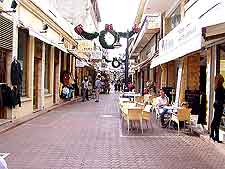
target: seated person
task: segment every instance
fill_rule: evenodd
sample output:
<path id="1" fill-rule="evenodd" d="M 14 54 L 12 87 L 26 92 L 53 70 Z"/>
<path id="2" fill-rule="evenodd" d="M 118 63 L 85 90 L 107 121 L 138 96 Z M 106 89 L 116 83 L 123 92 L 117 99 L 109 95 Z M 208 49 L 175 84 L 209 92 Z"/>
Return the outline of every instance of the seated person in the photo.
<path id="1" fill-rule="evenodd" d="M 157 97 L 156 103 L 158 104 L 156 104 L 158 109 L 159 109 L 160 116 L 161 122 L 162 127 L 166 127 L 164 120 L 165 113 L 166 114 L 168 113 L 168 109 L 166 107 L 169 103 L 169 99 L 166 95 L 164 90 L 162 89 L 160 89 L 160 95 L 161 96 Z"/>

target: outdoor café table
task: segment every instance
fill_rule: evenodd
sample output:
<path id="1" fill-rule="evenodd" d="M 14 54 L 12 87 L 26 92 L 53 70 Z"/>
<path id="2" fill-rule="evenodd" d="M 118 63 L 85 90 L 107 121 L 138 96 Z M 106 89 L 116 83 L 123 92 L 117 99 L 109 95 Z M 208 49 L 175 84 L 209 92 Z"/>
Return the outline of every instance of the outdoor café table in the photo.
<path id="1" fill-rule="evenodd" d="M 124 102 L 130 101 L 130 99 L 128 98 L 119 98 L 119 102 L 120 104 Z"/>
<path id="2" fill-rule="evenodd" d="M 141 96 L 141 94 L 138 94 L 134 92 L 124 92 L 123 95 L 123 97 L 132 98 L 134 98 L 136 96 Z"/>

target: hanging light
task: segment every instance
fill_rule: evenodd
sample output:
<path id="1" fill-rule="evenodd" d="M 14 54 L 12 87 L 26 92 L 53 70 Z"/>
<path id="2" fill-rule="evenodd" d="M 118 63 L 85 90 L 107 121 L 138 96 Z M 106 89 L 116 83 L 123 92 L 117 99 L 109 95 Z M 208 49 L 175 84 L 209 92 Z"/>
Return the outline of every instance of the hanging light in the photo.
<path id="1" fill-rule="evenodd" d="M 7 11 L 0 10 L 0 13 L 15 13 L 16 12 L 16 8 L 18 4 L 17 4 L 16 0 L 13 0 L 11 4 L 11 9 L 13 10 L 5 10 Z"/>
<path id="2" fill-rule="evenodd" d="M 45 23 L 43 23 L 43 26 L 41 31 L 39 32 L 42 33 L 47 33 L 48 27 L 49 26 Z"/>
<path id="3" fill-rule="evenodd" d="M 64 44 L 65 39 L 64 38 L 63 36 L 58 44 Z"/>
<path id="4" fill-rule="evenodd" d="M 120 42 L 119 43 L 120 37 L 119 39 L 119 34 L 117 32 L 117 41 L 113 44 L 114 48 L 120 48 L 122 46 Z"/>
<path id="5" fill-rule="evenodd" d="M 15 0 L 13 0 L 11 4 L 11 8 L 15 10 L 18 4 L 17 3 Z"/>

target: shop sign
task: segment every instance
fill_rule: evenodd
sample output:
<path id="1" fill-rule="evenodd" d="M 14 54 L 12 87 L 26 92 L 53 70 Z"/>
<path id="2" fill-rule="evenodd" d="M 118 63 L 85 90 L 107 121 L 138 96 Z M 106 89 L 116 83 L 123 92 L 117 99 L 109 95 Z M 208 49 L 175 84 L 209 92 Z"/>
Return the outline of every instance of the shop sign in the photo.
<path id="1" fill-rule="evenodd" d="M 81 60 L 77 59 L 76 60 L 76 67 L 81 68 L 87 66 L 87 63 Z"/>
<path id="2" fill-rule="evenodd" d="M 187 54 L 201 49 L 201 39 L 202 37 L 201 28 L 197 19 L 195 22 L 184 22 L 179 25 L 173 30 L 165 37 L 159 42 L 159 55 L 157 58 L 153 59 L 151 67 L 154 67 L 160 64 L 161 64 L 174 60 Z"/>
<path id="3" fill-rule="evenodd" d="M 78 47 L 78 52 L 82 52 L 83 53 L 88 52 L 92 52 L 94 49 L 94 43 L 92 41 L 86 40 L 81 40 L 80 42 L 79 40 Z"/>
<path id="4" fill-rule="evenodd" d="M 92 52 L 92 53 L 90 57 L 90 59 L 95 60 L 101 60 L 102 58 L 102 52 L 100 51 L 96 51 Z"/>

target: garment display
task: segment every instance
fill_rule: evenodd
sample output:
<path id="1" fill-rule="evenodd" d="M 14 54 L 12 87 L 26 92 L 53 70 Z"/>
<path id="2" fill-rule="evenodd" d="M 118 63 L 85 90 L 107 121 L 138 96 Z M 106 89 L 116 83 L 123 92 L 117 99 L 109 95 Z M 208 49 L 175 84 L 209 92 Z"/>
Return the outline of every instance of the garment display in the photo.
<path id="1" fill-rule="evenodd" d="M 14 60 L 11 65 L 11 81 L 12 85 L 21 86 L 22 84 L 22 73 L 23 75 L 20 63 L 18 61 Z"/>
<path id="2" fill-rule="evenodd" d="M 11 109 L 17 107 L 15 106 L 19 104 L 20 108 L 21 106 L 21 101 L 19 92 L 16 87 L 15 88 L 14 86 L 12 90 L 7 84 L 1 84 L 0 87 L 0 108 L 7 107 Z"/>

